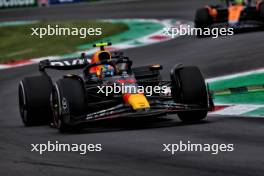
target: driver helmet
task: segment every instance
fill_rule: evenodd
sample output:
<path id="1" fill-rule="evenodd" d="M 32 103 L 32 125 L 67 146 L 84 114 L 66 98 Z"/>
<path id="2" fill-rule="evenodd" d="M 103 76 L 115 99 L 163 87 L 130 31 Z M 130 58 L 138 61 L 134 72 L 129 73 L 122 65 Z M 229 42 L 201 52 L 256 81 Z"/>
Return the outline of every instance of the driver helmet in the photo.
<path id="1" fill-rule="evenodd" d="M 111 60 L 112 56 L 110 52 L 108 51 L 102 50 L 104 51 L 97 51 L 93 56 L 91 62 L 93 63 L 100 62 L 106 60 Z"/>
<path id="2" fill-rule="evenodd" d="M 114 68 L 112 66 L 108 65 L 101 65 L 91 68 L 90 73 L 95 74 L 96 76 L 101 78 L 106 76 L 110 76 L 114 74 Z M 107 60 L 111 60 L 111 56 L 112 57 L 110 52 L 105 50 L 101 51 L 99 51 L 94 54 L 92 58 L 91 63 L 101 62 L 102 61 Z"/>

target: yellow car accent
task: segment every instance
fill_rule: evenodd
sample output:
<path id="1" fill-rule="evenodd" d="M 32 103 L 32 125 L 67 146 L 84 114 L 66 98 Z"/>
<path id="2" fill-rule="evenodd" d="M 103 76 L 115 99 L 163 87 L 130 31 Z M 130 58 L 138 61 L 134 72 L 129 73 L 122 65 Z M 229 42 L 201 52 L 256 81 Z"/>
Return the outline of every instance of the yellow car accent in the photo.
<path id="1" fill-rule="evenodd" d="M 134 110 L 143 109 L 150 108 L 149 102 L 148 101 L 145 96 L 146 95 L 140 94 L 130 94 L 129 98 L 128 99 L 128 104 L 130 104 Z"/>
<path id="2" fill-rule="evenodd" d="M 108 46 L 112 44 L 111 43 L 105 42 L 101 43 L 99 43 L 95 44 L 95 48 L 96 47 Z"/>
<path id="3" fill-rule="evenodd" d="M 154 64 L 156 65 L 152 65 L 152 68 L 160 68 L 162 66 L 158 64 Z"/>

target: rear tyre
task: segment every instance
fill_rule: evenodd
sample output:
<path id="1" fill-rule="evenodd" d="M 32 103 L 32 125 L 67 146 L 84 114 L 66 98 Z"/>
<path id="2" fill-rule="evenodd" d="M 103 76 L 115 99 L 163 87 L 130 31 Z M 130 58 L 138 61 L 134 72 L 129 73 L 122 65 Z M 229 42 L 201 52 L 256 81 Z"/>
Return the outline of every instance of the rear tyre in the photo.
<path id="1" fill-rule="evenodd" d="M 175 103 L 200 105 L 204 110 L 187 111 L 179 112 L 178 115 L 180 119 L 184 122 L 196 122 L 206 118 L 208 110 L 207 111 L 208 105 L 208 95 L 206 85 L 203 77 L 201 72 L 198 67 L 190 66 L 186 67 L 182 67 L 177 69 L 175 68 L 171 71 L 172 91 L 172 96 L 174 100 Z"/>
<path id="2" fill-rule="evenodd" d="M 25 126 L 44 125 L 48 124 L 52 118 L 52 114 L 49 101 L 49 98 L 52 91 L 52 83 L 51 79 L 47 76 L 42 75 L 40 76 L 28 77 L 23 79 L 20 83 L 19 86 L 18 90 L 19 98 L 19 108 L 21 117 L 23 122 Z"/>
<path id="3" fill-rule="evenodd" d="M 73 122 L 75 117 L 79 116 L 84 114 L 86 105 L 85 90 L 83 85 L 81 81 L 77 79 L 67 78 L 63 78 L 65 79 L 60 79 L 55 85 L 51 98 L 54 123 L 56 125 L 60 132 L 66 132 L 70 131 L 75 130 L 75 128 L 72 124 L 71 122 Z"/>
<path id="4" fill-rule="evenodd" d="M 199 28 L 203 29 L 205 28 L 212 24 L 213 19 L 212 18 L 209 13 L 209 10 L 207 8 L 204 8 L 200 9 L 196 11 L 195 20 L 195 28 Z M 203 35 L 198 33 L 197 36 L 199 37 L 203 37 Z M 203 31 L 205 30 L 201 30 Z"/>
<path id="5" fill-rule="evenodd" d="M 199 28 L 203 28 L 209 26 L 212 22 L 212 18 L 209 13 L 209 10 L 206 8 L 201 8 L 202 9 L 198 9 L 196 12 L 195 19 L 195 27 Z"/>
<path id="6" fill-rule="evenodd" d="M 260 12 L 260 16 L 263 22 L 264 20 L 264 3 L 263 1 L 260 5 L 260 9 L 259 7 Z"/>

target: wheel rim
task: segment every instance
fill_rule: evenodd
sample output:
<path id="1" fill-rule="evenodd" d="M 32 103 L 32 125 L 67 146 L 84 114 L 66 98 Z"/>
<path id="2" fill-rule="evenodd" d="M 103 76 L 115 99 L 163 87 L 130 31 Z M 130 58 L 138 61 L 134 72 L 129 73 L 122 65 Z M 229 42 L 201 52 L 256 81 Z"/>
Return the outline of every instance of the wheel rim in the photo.
<path id="1" fill-rule="evenodd" d="M 59 107 L 58 102 L 58 97 L 56 91 L 53 92 L 55 93 L 51 95 L 52 107 L 53 116 L 53 120 L 55 127 L 58 127 L 59 121 L 59 112 L 58 105 Z"/>
<path id="2" fill-rule="evenodd" d="M 25 94 L 24 87 L 22 82 L 20 82 L 19 89 L 19 109 L 21 117 L 24 123 L 28 122 L 27 121 L 27 114 L 26 103 L 26 99 Z"/>
<path id="3" fill-rule="evenodd" d="M 60 118 L 61 113 L 59 112 L 61 112 L 60 109 L 60 95 L 58 91 L 59 91 L 57 85 L 55 85 L 53 92 L 51 95 L 51 105 L 53 117 L 53 121 L 54 125 L 56 128 L 60 128 L 61 123 Z"/>

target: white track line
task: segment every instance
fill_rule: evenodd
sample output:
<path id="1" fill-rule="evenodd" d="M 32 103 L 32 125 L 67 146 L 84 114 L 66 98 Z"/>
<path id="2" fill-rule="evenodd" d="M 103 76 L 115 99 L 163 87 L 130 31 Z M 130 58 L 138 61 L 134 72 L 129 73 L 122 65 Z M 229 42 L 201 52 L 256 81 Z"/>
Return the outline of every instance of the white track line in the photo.
<path id="1" fill-rule="evenodd" d="M 248 76 L 253 74 L 257 74 L 264 73 L 264 68 L 261 68 L 259 69 L 248 71 L 238 73 L 227 75 L 217 77 L 206 79 L 206 82 L 208 82 L 211 83 L 209 82 L 219 81 L 227 79 L 231 79 L 243 76 Z"/>

